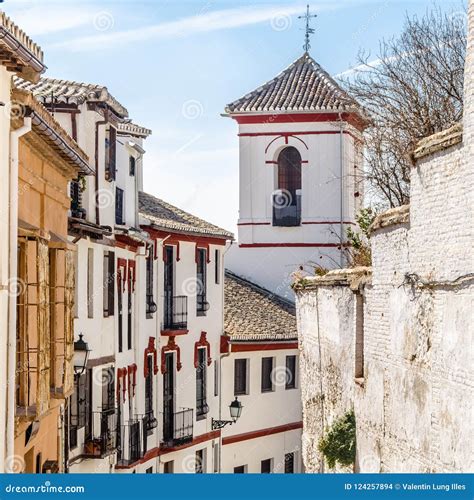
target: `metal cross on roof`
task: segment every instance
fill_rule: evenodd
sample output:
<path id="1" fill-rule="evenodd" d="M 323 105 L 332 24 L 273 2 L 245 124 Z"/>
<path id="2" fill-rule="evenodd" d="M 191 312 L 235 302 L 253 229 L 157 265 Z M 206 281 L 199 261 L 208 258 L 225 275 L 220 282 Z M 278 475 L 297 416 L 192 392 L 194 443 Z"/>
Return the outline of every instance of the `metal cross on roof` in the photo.
<path id="1" fill-rule="evenodd" d="M 310 47 L 310 34 L 314 34 L 315 30 L 309 26 L 311 18 L 315 18 L 318 16 L 315 14 L 310 14 L 309 8 L 309 4 L 308 3 L 306 14 L 301 16 L 298 16 L 298 19 L 305 19 L 306 21 L 305 34 L 305 42 L 303 46 L 305 52 L 309 52 Z"/>

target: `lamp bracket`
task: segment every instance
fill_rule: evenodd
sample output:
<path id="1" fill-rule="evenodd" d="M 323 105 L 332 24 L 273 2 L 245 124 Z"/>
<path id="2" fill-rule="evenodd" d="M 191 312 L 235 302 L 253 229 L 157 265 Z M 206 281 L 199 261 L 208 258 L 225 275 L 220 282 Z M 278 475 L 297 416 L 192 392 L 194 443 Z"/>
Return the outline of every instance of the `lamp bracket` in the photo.
<path id="1" fill-rule="evenodd" d="M 224 427 L 228 424 L 232 425 L 235 422 L 232 420 L 220 420 L 212 419 L 211 422 L 211 426 L 212 430 L 215 430 L 220 429 Z"/>

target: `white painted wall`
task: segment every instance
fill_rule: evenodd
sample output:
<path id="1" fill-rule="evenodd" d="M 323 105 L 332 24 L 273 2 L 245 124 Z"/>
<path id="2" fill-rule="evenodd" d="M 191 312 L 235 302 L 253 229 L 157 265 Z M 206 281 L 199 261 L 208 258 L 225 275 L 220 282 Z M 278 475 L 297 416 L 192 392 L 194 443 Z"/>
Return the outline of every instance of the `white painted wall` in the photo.
<path id="1" fill-rule="evenodd" d="M 286 355 L 298 355 L 298 349 L 269 350 L 242 352 L 232 352 L 227 356 L 222 356 L 222 419 L 226 420 L 230 419 L 229 405 L 234 398 L 234 359 L 248 359 L 249 379 L 249 394 L 238 396 L 243 406 L 241 417 L 235 424 L 226 426 L 222 431 L 222 437 L 224 438 L 298 422 L 302 420 L 300 392 L 300 381 L 296 379 L 296 389 L 285 389 Z M 232 473 L 237 466 L 247 465 L 247 472 L 260 473 L 262 460 L 273 458 L 274 472 L 283 472 L 285 453 L 295 452 L 295 470 L 301 472 L 301 428 L 261 437 L 256 438 L 222 446 L 222 459 L 221 464 L 223 473 Z M 263 357 L 274 357 L 273 381 L 274 392 L 261 392 L 261 361 Z"/>
<path id="2" fill-rule="evenodd" d="M 227 254 L 227 267 L 242 277 L 252 276 L 252 281 L 292 301 L 294 297 L 290 289 L 291 273 L 302 266 L 311 270 L 314 264 L 327 268 L 333 268 L 343 264 L 341 252 L 337 247 L 341 240 L 341 218 L 344 223 L 352 223 L 363 193 L 359 169 L 361 162 L 360 151 L 356 148 L 354 136 L 360 139 L 360 133 L 346 122 L 273 123 L 243 124 L 239 126 L 239 140 L 240 154 L 238 242 Z M 279 153 L 287 146 L 294 146 L 299 152 L 303 161 L 302 168 L 302 224 L 297 227 L 273 227 L 272 222 L 272 196 L 277 188 L 277 165 L 269 162 L 277 162 Z M 296 134 L 286 139 L 277 134 L 289 132 Z M 342 236 L 345 237 L 347 225 L 342 225 Z M 289 244 L 288 248 L 271 245 Z M 244 245 L 259 245 L 250 248 Z M 349 132 L 341 135 L 341 131 Z"/>

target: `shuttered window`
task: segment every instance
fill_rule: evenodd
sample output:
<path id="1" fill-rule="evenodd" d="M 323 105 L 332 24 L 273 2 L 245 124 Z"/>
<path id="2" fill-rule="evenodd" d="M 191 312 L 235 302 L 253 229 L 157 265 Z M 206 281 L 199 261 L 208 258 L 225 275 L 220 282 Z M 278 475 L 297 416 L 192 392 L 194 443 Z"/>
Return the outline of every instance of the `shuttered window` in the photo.
<path id="1" fill-rule="evenodd" d="M 248 394 L 248 359 L 236 359 L 234 365 L 234 395 L 241 395 Z"/>
<path id="2" fill-rule="evenodd" d="M 296 355 L 290 355 L 286 357 L 286 376 L 285 389 L 292 389 L 296 388 Z"/>
<path id="3" fill-rule="evenodd" d="M 124 220 L 124 190 L 120 189 L 121 188 L 116 187 L 115 202 L 115 223 L 119 225 L 123 225 L 125 223 Z"/>
<path id="4" fill-rule="evenodd" d="M 105 177 L 107 181 L 112 181 L 116 179 L 116 131 L 114 127 L 110 126 L 106 133 L 105 146 Z"/>
<path id="5" fill-rule="evenodd" d="M 261 392 L 268 392 L 273 391 L 272 375 L 274 358 L 270 357 L 262 358 L 261 375 Z"/>
<path id="6" fill-rule="evenodd" d="M 114 303 L 115 295 L 115 252 L 104 252 L 103 273 L 103 303 L 104 317 L 113 316 L 114 312 L 115 302 Z"/>
<path id="7" fill-rule="evenodd" d="M 196 369 L 196 414 L 198 418 L 204 416 L 208 412 L 206 379 L 207 377 L 207 357 L 205 348 L 198 348 L 198 365 Z"/>

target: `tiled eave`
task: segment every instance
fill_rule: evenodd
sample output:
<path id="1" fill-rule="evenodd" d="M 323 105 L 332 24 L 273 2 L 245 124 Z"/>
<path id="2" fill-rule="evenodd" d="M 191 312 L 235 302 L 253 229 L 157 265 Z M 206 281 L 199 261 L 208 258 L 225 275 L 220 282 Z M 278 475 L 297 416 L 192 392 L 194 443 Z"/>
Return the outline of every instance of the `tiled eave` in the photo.
<path id="1" fill-rule="evenodd" d="M 37 82 L 46 68 L 43 62 L 43 53 L 40 47 L 35 43 L 17 26 L 4 13 L 0 13 L 0 55 L 2 60 L 1 64 L 25 79 L 32 82 Z"/>

